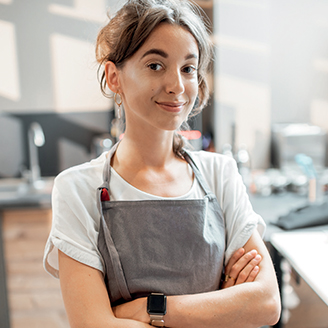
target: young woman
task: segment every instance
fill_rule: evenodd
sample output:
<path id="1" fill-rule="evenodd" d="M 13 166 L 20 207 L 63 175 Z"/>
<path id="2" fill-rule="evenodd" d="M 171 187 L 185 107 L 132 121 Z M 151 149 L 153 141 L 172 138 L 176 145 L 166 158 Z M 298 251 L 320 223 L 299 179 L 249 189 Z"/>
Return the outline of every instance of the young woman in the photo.
<path id="1" fill-rule="evenodd" d="M 226 156 L 200 151 L 186 151 L 178 131 L 189 117 L 203 108 L 208 98 L 206 75 L 211 55 L 211 45 L 204 25 L 195 6 L 184 0 L 129 0 L 100 32 L 97 45 L 97 59 L 104 68 L 101 84 L 104 93 L 106 85 L 115 95 L 114 99 L 119 106 L 124 106 L 126 124 L 124 137 L 111 151 L 90 162 L 64 171 L 56 178 L 53 194 L 53 225 L 45 250 L 45 269 L 53 275 L 59 277 L 66 309 L 72 327 L 137 327 L 162 326 L 178 328 L 189 327 L 256 327 L 273 324 L 279 319 L 280 308 L 278 287 L 270 257 L 260 236 L 264 227 L 263 221 L 252 209 L 234 161 Z M 58 251 L 59 265 L 51 258 Z"/>

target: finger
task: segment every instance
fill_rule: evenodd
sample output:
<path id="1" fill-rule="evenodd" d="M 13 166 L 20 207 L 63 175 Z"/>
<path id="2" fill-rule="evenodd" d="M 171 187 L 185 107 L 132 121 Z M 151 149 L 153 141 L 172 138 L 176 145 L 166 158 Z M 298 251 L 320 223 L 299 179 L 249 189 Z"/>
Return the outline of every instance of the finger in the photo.
<path id="1" fill-rule="evenodd" d="M 232 287 L 235 283 L 235 279 L 230 276 L 227 273 L 224 277 L 224 281 L 221 288 L 224 289 L 230 287 Z"/>
<path id="2" fill-rule="evenodd" d="M 233 265 L 243 256 L 245 252 L 244 248 L 240 248 L 235 252 L 229 260 L 227 266 L 225 268 L 225 272 L 230 272 Z"/>
<path id="3" fill-rule="evenodd" d="M 240 272 L 237 278 L 236 283 L 236 284 L 240 284 L 246 282 L 253 269 L 260 263 L 262 259 L 261 255 L 257 254 L 255 258 L 250 261 Z"/>
<path id="4" fill-rule="evenodd" d="M 249 275 L 252 270 L 259 262 L 258 260 L 251 263 L 251 262 L 257 254 L 257 250 L 253 250 L 244 255 L 240 256 L 246 251 L 243 249 L 238 249 L 234 254 L 230 260 L 225 270 L 226 274 L 224 278 L 225 280 L 220 288 L 227 288 L 237 284 L 237 278 L 238 280 L 238 284 L 245 282 Z M 248 264 L 250 266 L 244 271 L 246 272 L 242 272 Z"/>
<path id="5" fill-rule="evenodd" d="M 230 287 L 234 285 L 235 281 L 232 277 L 229 276 L 228 272 L 230 272 L 233 265 L 244 255 L 245 251 L 245 249 L 243 248 L 239 248 L 232 256 L 229 260 L 227 266 L 226 264 L 225 271 L 226 275 L 224 277 L 224 282 L 223 282 L 221 287 L 222 289 Z"/>
<path id="6" fill-rule="evenodd" d="M 252 250 L 241 257 L 232 267 L 230 271 L 226 271 L 230 276 L 236 279 L 237 279 L 242 270 L 257 256 L 257 252 L 256 250 Z M 253 268 L 255 266 L 254 264 Z"/>
<path id="7" fill-rule="evenodd" d="M 260 270 L 259 266 L 255 266 L 253 270 L 251 272 L 249 276 L 246 281 L 247 282 L 253 282 L 257 276 Z"/>

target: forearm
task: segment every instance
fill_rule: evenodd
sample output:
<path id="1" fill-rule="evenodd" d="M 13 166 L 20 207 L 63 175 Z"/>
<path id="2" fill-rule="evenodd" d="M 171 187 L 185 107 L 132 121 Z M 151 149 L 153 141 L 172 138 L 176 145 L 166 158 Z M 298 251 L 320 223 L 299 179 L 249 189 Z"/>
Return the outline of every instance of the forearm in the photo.
<path id="1" fill-rule="evenodd" d="M 271 283 L 265 284 L 262 282 L 250 282 L 223 289 L 216 291 L 190 295 L 167 296 L 167 312 L 164 317 L 165 327 L 177 328 L 192 327 L 199 328 L 204 327 L 208 328 L 213 327 L 236 328 L 240 327 L 245 328 L 253 328 L 265 325 L 271 325 L 275 324 L 279 317 L 280 309 L 279 294 L 275 290 L 275 285 Z M 141 298 L 113 308 L 116 317 L 134 319 L 145 323 L 149 323 L 149 316 L 146 310 L 147 298 Z"/>
<path id="2" fill-rule="evenodd" d="M 227 328 L 232 327 L 237 328 L 258 327 L 266 324 L 271 325 L 277 321 L 277 312 L 279 312 L 279 302 L 274 294 L 268 293 L 260 283 L 255 282 L 251 283 L 247 283 L 222 290 L 201 294 L 174 296 L 169 296 L 167 300 L 167 313 L 165 316 L 165 323 L 166 327 L 182 328 L 186 327 L 190 328 L 213 327 L 217 328 L 222 327 Z"/>
<path id="3" fill-rule="evenodd" d="M 280 299 L 278 287 L 272 263 L 269 255 L 258 233 L 254 233 L 245 246 L 246 253 L 253 249 L 257 249 L 263 258 L 259 266 L 259 271 L 255 279 L 251 279 L 249 282 L 244 278 L 243 282 L 230 287 L 215 291 L 189 295 L 167 296 L 167 311 L 164 317 L 165 327 L 178 328 L 200 328 L 204 327 L 208 328 L 212 327 L 221 328 L 254 328 L 265 325 L 273 325 L 278 321 L 280 313 Z M 126 318 L 135 319 L 141 322 L 149 323 L 149 316 L 146 311 L 147 298 L 141 298 L 121 305 L 113 309 L 115 316 L 119 318 Z M 228 272 L 236 279 L 236 275 L 235 269 Z M 255 262 L 251 267 L 253 267 L 259 262 Z"/>
<path id="4" fill-rule="evenodd" d="M 175 296 L 168 297 L 167 304 L 167 315 L 165 315 L 165 322 L 166 326 L 176 328 L 189 328 L 214 327 L 218 328 L 222 327 L 227 328 L 254 328 L 266 325 L 273 325 L 278 321 L 280 314 L 280 299 L 278 287 L 272 263 L 268 252 L 257 232 L 256 231 L 245 245 L 245 250 L 257 249 L 263 258 L 259 266 L 260 271 L 255 281 L 234 286 L 224 289 L 212 292 L 200 294 Z"/>
<path id="5" fill-rule="evenodd" d="M 103 327 L 106 328 L 128 328 L 126 327 L 133 328 L 148 328 L 152 327 L 150 325 L 139 321 L 127 319 L 120 319 L 114 318 L 116 319 L 111 320 L 110 324 Z M 99 327 L 99 326 L 93 324 L 90 328 Z"/>
<path id="6" fill-rule="evenodd" d="M 148 324 L 138 321 L 130 319 L 122 319 L 114 318 L 110 316 L 107 316 L 95 317 L 91 315 L 89 320 L 84 320 L 74 321 L 70 320 L 70 327 L 73 328 L 96 328 L 94 327 L 101 328 L 128 328 L 126 327 L 133 328 L 148 328 L 152 327 Z"/>
<path id="7" fill-rule="evenodd" d="M 64 303 L 71 328 L 127 328 L 146 328 L 151 326 L 147 323 L 127 318 L 118 318 L 114 315 L 102 275 L 99 271 L 74 260 L 60 251 L 59 252 L 60 282 Z"/>

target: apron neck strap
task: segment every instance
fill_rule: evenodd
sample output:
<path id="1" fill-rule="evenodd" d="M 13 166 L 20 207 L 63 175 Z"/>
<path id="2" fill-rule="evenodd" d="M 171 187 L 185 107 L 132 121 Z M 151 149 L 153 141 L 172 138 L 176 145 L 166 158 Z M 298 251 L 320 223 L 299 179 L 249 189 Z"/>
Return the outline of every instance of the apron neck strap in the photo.
<path id="1" fill-rule="evenodd" d="M 103 173 L 103 186 L 108 189 L 109 189 L 109 184 L 111 176 L 111 159 L 113 155 L 117 149 L 118 146 L 120 141 L 118 141 L 110 150 L 107 155 L 107 158 L 104 166 Z"/>
<path id="2" fill-rule="evenodd" d="M 185 159 L 187 162 L 191 167 L 194 173 L 197 180 L 201 186 L 204 191 L 206 195 L 212 193 L 208 185 L 188 151 L 184 149 L 182 149 L 181 154 Z M 119 140 L 110 150 L 107 156 L 107 158 L 104 166 L 103 175 L 103 183 L 102 187 L 106 187 L 109 191 L 109 184 L 111 176 L 111 159 L 117 148 L 120 142 Z"/>
<path id="3" fill-rule="evenodd" d="M 181 154 L 185 159 L 191 167 L 194 173 L 197 180 L 201 186 L 204 191 L 206 195 L 211 194 L 212 192 L 203 176 L 197 166 L 190 154 L 186 149 L 182 149 L 181 152 Z"/>

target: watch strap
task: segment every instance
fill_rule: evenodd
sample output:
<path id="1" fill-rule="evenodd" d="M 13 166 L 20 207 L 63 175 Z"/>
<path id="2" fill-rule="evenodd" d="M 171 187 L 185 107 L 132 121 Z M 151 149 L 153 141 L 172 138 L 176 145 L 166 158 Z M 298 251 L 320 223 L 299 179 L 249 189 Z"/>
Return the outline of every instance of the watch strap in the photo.
<path id="1" fill-rule="evenodd" d="M 150 324 L 153 326 L 159 327 L 163 327 L 165 326 L 164 319 L 164 315 L 160 315 L 150 314 Z"/>

